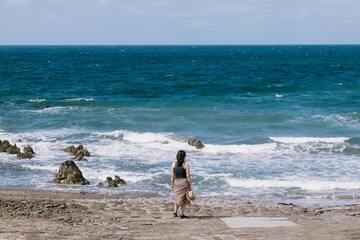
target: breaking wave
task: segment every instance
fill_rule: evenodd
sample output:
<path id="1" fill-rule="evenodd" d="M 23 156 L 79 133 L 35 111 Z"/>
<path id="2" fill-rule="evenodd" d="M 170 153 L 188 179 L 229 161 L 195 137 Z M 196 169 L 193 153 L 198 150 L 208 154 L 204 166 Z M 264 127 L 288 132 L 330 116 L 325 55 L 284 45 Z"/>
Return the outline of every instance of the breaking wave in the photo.
<path id="1" fill-rule="evenodd" d="M 30 99 L 29 102 L 38 103 L 44 102 L 47 100 L 45 99 Z"/>
<path id="2" fill-rule="evenodd" d="M 66 99 L 63 101 L 70 102 L 75 102 L 86 101 L 84 102 L 94 101 L 94 99 L 92 98 L 69 98 L 71 99 Z"/>
<path id="3" fill-rule="evenodd" d="M 298 181 L 290 180 L 268 180 L 246 179 L 241 179 L 229 178 L 225 180 L 231 187 L 248 188 L 296 188 L 304 190 L 315 191 L 337 190 L 348 189 L 360 189 L 360 182 L 356 181 L 357 182 L 347 181 L 332 181 L 310 180 L 296 180 Z"/>
<path id="4" fill-rule="evenodd" d="M 49 144 L 56 144 L 62 147 L 72 141 L 87 144 L 92 148 L 92 150 L 102 156 L 113 156 L 123 153 L 125 149 L 134 149 L 138 148 L 162 151 L 175 151 L 179 149 L 207 154 L 239 154 L 243 155 L 258 154 L 290 154 L 305 153 L 310 154 L 323 153 L 352 154 L 360 154 L 360 138 L 340 137 L 269 137 L 267 143 L 262 140 L 257 144 L 209 144 L 204 141 L 205 148 L 198 149 L 187 144 L 188 136 L 178 136 L 172 133 L 138 132 L 126 130 L 118 130 L 106 132 L 90 132 L 83 129 L 75 129 L 63 128 L 65 129 L 16 133 L 9 133 L 5 131 L 0 131 L 0 139 L 8 139 L 15 143 L 20 139 L 23 140 L 19 145 L 33 144 L 42 151 L 52 149 Z"/>
<path id="5" fill-rule="evenodd" d="M 310 143 L 343 143 L 350 139 L 347 137 L 327 137 L 329 138 L 323 137 L 268 137 L 272 140 L 276 142 L 285 143 L 297 144 Z"/>

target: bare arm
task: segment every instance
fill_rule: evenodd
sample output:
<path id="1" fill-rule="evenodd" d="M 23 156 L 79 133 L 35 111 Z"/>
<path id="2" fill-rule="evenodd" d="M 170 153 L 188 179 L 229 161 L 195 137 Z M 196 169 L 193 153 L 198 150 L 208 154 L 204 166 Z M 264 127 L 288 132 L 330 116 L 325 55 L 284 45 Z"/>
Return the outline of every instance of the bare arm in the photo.
<path id="1" fill-rule="evenodd" d="M 173 190 L 175 178 L 174 169 L 175 171 L 174 164 L 172 164 L 171 168 L 171 172 L 170 175 L 171 173 L 171 177 L 170 184 L 171 182 L 171 187 Z"/>
<path id="2" fill-rule="evenodd" d="M 190 191 L 192 188 L 192 184 L 190 172 L 190 166 L 187 162 L 186 167 L 186 177 L 190 187 Z"/>

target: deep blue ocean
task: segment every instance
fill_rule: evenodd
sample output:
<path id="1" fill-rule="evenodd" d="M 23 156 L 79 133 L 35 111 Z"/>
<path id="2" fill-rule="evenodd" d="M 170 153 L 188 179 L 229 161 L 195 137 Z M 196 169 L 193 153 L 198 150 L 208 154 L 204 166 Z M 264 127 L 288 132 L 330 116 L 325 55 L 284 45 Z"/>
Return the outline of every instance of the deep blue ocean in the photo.
<path id="1" fill-rule="evenodd" d="M 360 198 L 360 46 L 307 46 L 17 46 L 0 46 L 0 139 L 8 139 L 19 146 L 30 144 L 37 154 L 32 160 L 18 160 L 16 156 L 0 153 L 0 188 L 36 188 L 87 191 L 100 191 L 121 192 L 142 191 L 159 193 L 165 196 L 169 194 L 169 168 L 178 150 L 185 149 L 190 162 L 195 190 L 202 196 L 225 195 L 246 198 L 283 200 L 303 202 L 353 202 Z M 86 187 L 56 185 L 51 181 L 62 162 L 72 157 L 61 149 L 72 144 L 83 144 L 92 155 L 87 162 L 77 162 L 84 175 L 92 184 Z M 127 186 L 114 189 L 99 188 L 95 184 L 117 174 L 128 182 Z M 197 137 L 203 141 L 205 148 L 198 151 L 183 140 L 188 137 Z"/>

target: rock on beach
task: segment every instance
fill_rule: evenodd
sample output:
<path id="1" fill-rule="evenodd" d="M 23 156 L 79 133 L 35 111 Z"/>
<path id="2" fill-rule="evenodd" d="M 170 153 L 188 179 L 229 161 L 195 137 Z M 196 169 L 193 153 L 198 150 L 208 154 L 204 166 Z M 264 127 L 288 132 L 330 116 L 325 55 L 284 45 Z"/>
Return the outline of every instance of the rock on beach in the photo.
<path id="1" fill-rule="evenodd" d="M 75 163 L 76 162 L 72 161 L 69 160 L 62 163 L 57 174 L 56 175 L 53 181 L 56 183 L 63 184 L 75 184 L 86 185 L 90 184 L 83 176 L 81 171 Z"/>

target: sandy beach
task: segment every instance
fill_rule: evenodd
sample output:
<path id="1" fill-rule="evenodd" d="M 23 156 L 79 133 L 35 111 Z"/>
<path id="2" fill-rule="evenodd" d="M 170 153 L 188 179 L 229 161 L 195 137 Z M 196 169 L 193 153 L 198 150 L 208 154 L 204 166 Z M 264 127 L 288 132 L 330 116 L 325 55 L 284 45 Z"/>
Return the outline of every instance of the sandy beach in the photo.
<path id="1" fill-rule="evenodd" d="M 170 198 L 162 198 L 144 194 L 131 196 L 87 193 L 77 193 L 37 190 L 7 190 L 0 190 L 0 239 L 126 239 L 214 239 L 218 240 L 225 239 L 229 240 L 234 239 L 360 239 L 360 205 L 321 207 L 302 207 L 291 204 L 277 203 L 265 203 L 216 198 L 200 198 L 193 203 L 188 211 L 189 219 L 181 219 L 172 217 L 172 206 Z M 220 219 L 233 216 L 246 217 L 284 217 L 295 224 L 291 226 L 263 228 L 254 226 L 250 228 L 230 228 Z"/>

